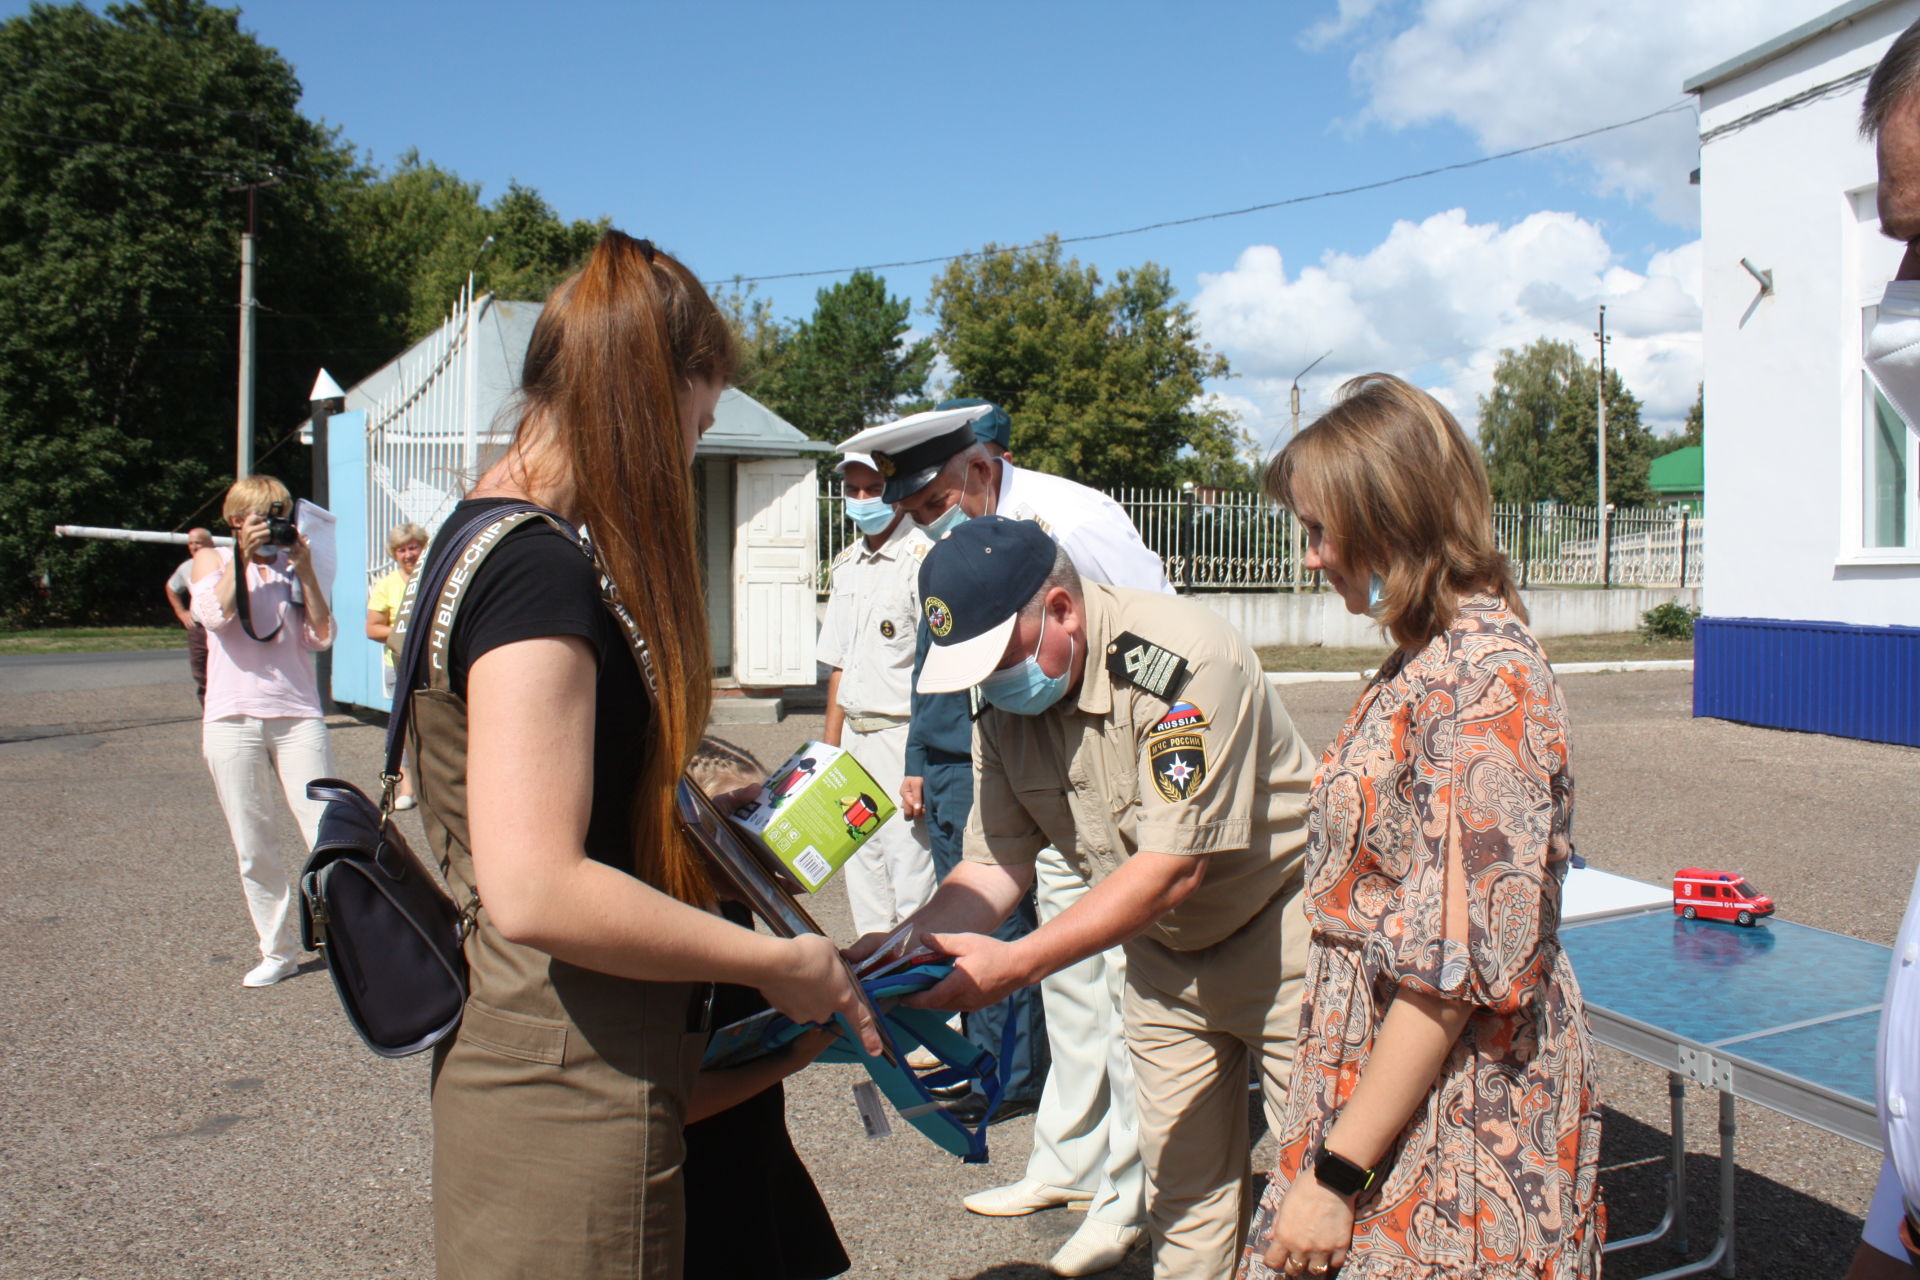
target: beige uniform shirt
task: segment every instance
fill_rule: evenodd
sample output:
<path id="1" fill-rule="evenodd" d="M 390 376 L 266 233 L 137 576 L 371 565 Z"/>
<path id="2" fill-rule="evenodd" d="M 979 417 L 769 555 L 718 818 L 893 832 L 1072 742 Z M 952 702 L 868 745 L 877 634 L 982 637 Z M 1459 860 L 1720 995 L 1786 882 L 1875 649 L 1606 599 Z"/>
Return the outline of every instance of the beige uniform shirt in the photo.
<path id="1" fill-rule="evenodd" d="M 886 715 L 903 719 L 909 716 L 919 608 L 918 572 L 932 543 L 910 518 L 902 518 L 878 549 L 870 547 L 866 536 L 858 536 L 832 563 L 832 586 L 817 645 L 817 660 L 842 671 L 837 702 L 849 715 Z"/>
<path id="2" fill-rule="evenodd" d="M 1027 864 L 1048 844 L 1067 852 L 1083 875 L 1096 884 L 1136 851 L 1213 855 L 1202 885 L 1146 932 L 1176 951 L 1209 947 L 1232 935 L 1301 874 L 1312 760 L 1250 645 L 1223 617 L 1192 600 L 1084 582 L 1089 654 L 1079 692 L 1038 716 L 1020 716 L 988 707 L 976 723 L 974 760 L 976 801 L 965 837 L 964 857 L 984 863 Z M 1170 700 L 1108 673 L 1109 657 L 1185 662 L 1191 674 Z M 1163 652 L 1157 655 L 1119 637 L 1129 633 Z M 1140 673 L 1150 687 L 1155 672 Z"/>

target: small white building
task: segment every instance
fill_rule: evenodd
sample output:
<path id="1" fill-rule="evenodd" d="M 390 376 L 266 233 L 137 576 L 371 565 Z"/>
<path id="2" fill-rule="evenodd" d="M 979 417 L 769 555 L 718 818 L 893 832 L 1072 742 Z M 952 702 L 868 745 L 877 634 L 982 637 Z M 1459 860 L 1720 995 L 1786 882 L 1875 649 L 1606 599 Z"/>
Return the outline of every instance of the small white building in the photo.
<path id="1" fill-rule="evenodd" d="M 540 304 L 482 297 L 458 309 L 445 325 L 345 392 L 345 412 L 331 416 L 327 431 L 327 502 L 338 519 L 339 562 L 334 603 L 344 628 L 332 656 L 331 694 L 340 703 L 385 708 L 381 648 L 358 634 L 370 586 L 393 567 L 384 542 L 390 527 L 410 520 L 434 532 L 464 491 L 507 445 L 516 421 L 512 401 Z M 695 480 L 716 679 L 750 687 L 810 685 L 816 681 L 817 456 L 830 451 L 742 392 L 725 391 L 696 454 Z"/>
<path id="2" fill-rule="evenodd" d="M 1875 149 L 1857 133 L 1864 83 L 1893 39 L 1920 16 L 1920 0 L 1853 0 L 1686 82 L 1700 107 L 1704 317 L 1706 507 L 1713 513 L 1702 617 L 1696 635 L 1694 714 L 1920 746 L 1920 453 L 1913 438 L 1872 387 L 1862 363 L 1863 340 L 1903 248 L 1878 232 Z"/>

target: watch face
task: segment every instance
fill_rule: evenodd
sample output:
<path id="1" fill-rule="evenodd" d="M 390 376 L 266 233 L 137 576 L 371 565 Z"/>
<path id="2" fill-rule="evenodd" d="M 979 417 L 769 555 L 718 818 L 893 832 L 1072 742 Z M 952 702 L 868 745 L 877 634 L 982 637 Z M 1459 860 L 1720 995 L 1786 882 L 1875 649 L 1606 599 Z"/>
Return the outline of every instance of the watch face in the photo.
<path id="1" fill-rule="evenodd" d="M 1373 1181 L 1373 1171 L 1364 1168 L 1327 1149 L 1323 1144 L 1319 1149 L 1314 1166 L 1316 1180 L 1344 1196 L 1353 1196 L 1366 1189 Z"/>

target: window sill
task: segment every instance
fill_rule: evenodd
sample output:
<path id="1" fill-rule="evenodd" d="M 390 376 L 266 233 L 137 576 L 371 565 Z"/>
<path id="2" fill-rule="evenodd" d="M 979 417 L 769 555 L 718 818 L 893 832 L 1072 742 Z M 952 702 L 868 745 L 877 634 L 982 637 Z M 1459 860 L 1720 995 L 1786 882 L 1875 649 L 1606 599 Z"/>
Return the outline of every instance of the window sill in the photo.
<path id="1" fill-rule="evenodd" d="M 1883 548 L 1844 554 L 1835 559 L 1836 568 L 1881 567 L 1905 567 L 1920 566 L 1920 548 Z"/>

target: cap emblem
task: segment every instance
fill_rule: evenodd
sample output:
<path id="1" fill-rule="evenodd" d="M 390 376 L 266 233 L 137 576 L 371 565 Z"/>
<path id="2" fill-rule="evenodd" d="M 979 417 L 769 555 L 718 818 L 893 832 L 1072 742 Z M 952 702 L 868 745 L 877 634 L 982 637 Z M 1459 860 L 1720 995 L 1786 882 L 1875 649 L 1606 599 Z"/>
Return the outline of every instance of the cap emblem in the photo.
<path id="1" fill-rule="evenodd" d="M 872 455 L 877 468 L 883 479 L 892 479 L 896 472 L 896 466 L 891 455 L 883 452 L 877 452 Z"/>
<path id="2" fill-rule="evenodd" d="M 945 602 L 936 597 L 930 597 L 926 603 L 925 610 L 931 632 L 935 638 L 943 638 L 952 632 L 953 625 L 953 617 Z"/>

